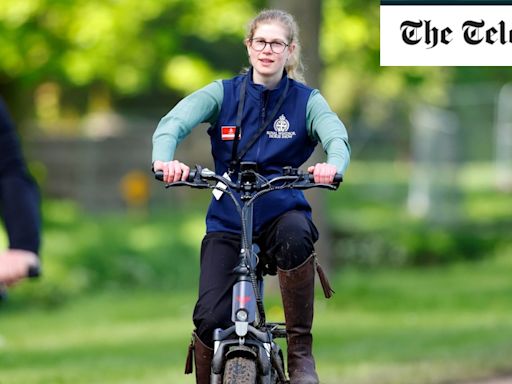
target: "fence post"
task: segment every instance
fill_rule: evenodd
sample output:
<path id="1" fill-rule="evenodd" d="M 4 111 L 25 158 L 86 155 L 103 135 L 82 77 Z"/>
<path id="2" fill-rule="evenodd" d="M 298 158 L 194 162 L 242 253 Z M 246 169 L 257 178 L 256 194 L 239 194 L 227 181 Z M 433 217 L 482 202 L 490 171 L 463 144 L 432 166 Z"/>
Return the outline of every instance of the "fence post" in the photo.
<path id="1" fill-rule="evenodd" d="M 423 105 L 416 110 L 412 117 L 413 132 L 412 137 L 412 153 L 413 159 L 407 204 L 408 210 L 413 216 L 426 218 L 431 221 L 445 223 L 455 221 L 461 213 L 458 207 L 459 191 L 457 184 L 458 158 L 458 142 L 459 120 L 455 113 L 436 107 Z"/>
<path id="2" fill-rule="evenodd" d="M 502 190 L 508 192 L 512 192 L 512 111 L 511 107 L 512 103 L 512 83 L 508 83 L 502 87 L 498 95 L 496 111 L 495 140 L 495 153 L 496 181 L 497 187 Z"/>

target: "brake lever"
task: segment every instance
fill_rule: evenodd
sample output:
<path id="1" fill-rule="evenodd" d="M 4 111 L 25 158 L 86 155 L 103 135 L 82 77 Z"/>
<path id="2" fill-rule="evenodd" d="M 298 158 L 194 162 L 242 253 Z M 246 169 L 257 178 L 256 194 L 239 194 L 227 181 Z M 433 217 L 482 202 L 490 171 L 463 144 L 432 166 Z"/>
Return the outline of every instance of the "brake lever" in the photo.
<path id="1" fill-rule="evenodd" d="M 312 183 L 311 183 L 306 181 L 302 184 L 295 184 L 293 188 L 295 189 L 302 190 L 317 188 L 333 190 L 337 190 L 339 187 L 339 183 L 335 184 Z"/>
<path id="2" fill-rule="evenodd" d="M 196 189 L 206 189 L 210 188 L 210 184 L 203 182 L 200 183 L 183 181 L 180 181 L 171 183 L 165 185 L 165 188 L 169 188 L 183 186 L 187 186 Z"/>

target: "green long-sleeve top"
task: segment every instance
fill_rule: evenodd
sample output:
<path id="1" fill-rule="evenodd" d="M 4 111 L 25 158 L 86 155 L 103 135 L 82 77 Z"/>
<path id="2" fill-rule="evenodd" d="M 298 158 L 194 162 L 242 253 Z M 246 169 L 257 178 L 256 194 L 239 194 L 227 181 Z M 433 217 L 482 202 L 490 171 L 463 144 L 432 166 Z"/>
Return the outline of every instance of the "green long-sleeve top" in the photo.
<path id="1" fill-rule="evenodd" d="M 218 80 L 213 82 L 184 98 L 168 113 L 161 119 L 153 136 L 153 147 L 152 160 L 168 161 L 173 159 L 177 145 L 197 126 L 201 123 L 207 123 L 214 124 L 220 112 L 224 94 L 222 81 Z M 313 90 L 308 100 L 306 112 L 306 122 L 309 136 L 314 140 L 320 141 L 327 156 L 327 163 L 335 165 L 339 173 L 344 174 L 350 162 L 350 147 L 348 141 L 348 135 L 345 127 L 336 114 L 331 110 L 326 101 L 318 90 Z"/>

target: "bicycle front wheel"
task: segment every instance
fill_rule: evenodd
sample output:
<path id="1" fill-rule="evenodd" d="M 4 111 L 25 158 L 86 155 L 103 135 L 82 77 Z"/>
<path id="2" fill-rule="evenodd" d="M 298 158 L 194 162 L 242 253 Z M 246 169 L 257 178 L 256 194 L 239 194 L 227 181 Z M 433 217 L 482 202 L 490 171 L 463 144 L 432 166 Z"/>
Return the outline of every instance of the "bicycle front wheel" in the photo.
<path id="1" fill-rule="evenodd" d="M 257 376 L 257 370 L 255 361 L 246 357 L 234 357 L 226 361 L 223 378 L 223 384 L 256 384 Z"/>

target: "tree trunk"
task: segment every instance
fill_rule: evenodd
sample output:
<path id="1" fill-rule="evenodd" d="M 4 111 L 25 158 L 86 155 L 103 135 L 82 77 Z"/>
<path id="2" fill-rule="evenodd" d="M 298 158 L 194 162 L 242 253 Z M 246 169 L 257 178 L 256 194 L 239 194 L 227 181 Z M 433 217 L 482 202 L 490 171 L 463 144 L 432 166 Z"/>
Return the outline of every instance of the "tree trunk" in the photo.
<path id="1" fill-rule="evenodd" d="M 319 36 L 322 17 L 322 0 L 269 0 L 269 7 L 277 9 L 281 9 L 291 13 L 295 18 L 299 26 L 299 33 L 301 41 L 302 51 L 302 58 L 306 69 L 305 76 L 308 85 L 314 88 L 320 88 L 320 75 L 323 67 L 319 52 Z M 332 256 L 331 245 L 331 233 L 326 218 L 326 213 L 324 197 L 325 191 L 312 190 L 307 193 L 308 199 L 312 205 L 314 221 L 320 233 L 320 239 L 316 246 L 317 252 L 324 270 L 328 273 Z M 307 165 L 311 165 L 316 163 L 325 161 L 325 155 L 320 145 L 319 145 Z"/>
<path id="2" fill-rule="evenodd" d="M 309 85 L 314 88 L 318 88 L 320 84 L 320 74 L 322 69 L 322 65 L 319 53 L 319 34 L 321 22 L 321 10 L 322 0 L 305 0 L 301 1 L 293 0 L 269 0 L 269 6 L 272 8 L 281 9 L 291 13 L 295 18 L 299 26 L 299 33 L 301 41 L 302 51 L 302 56 L 306 69 L 306 80 Z"/>

